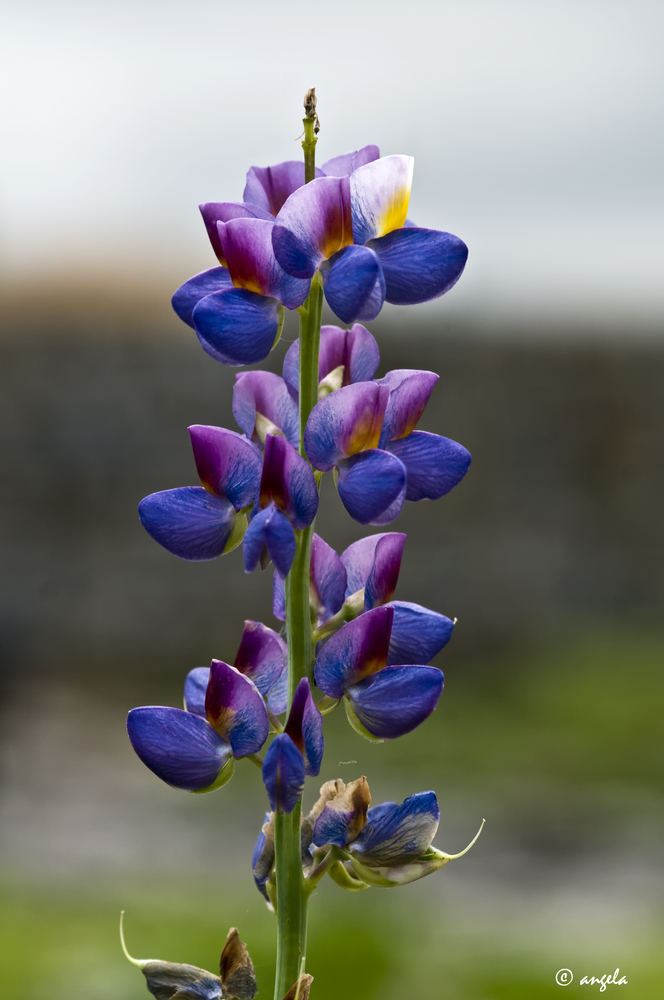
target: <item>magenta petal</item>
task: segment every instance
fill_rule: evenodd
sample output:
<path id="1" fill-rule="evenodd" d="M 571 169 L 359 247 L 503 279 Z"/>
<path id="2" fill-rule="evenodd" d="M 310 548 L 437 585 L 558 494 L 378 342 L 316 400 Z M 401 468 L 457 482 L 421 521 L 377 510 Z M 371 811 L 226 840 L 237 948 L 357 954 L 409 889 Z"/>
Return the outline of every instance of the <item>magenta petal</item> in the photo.
<path id="1" fill-rule="evenodd" d="M 194 328 L 193 311 L 201 300 L 211 294 L 233 287 L 230 274 L 226 267 L 216 267 L 198 274 L 183 284 L 174 294 L 171 301 L 172 306 L 178 317 L 190 326 Z"/>
<path id="2" fill-rule="evenodd" d="M 343 247 L 353 243 L 350 207 L 350 190 L 348 178 L 318 178 L 294 192 L 288 199 L 277 216 L 272 236 L 274 252 L 281 267 L 289 274 L 300 279 L 311 278 L 320 264 Z"/>
<path id="3" fill-rule="evenodd" d="M 346 570 L 341 560 L 335 551 L 318 535 L 314 533 L 312 543 L 310 569 L 310 600 L 320 621 L 330 618 L 340 610 L 344 602 L 346 586 Z"/>
<path id="4" fill-rule="evenodd" d="M 258 218 L 272 221 L 272 215 L 256 206 L 239 203 L 226 202 L 222 203 L 211 202 L 199 205 L 199 209 L 202 215 L 207 232 L 215 254 L 222 264 L 226 263 L 217 227 L 217 222 L 227 222 L 236 218 Z"/>
<path id="5" fill-rule="evenodd" d="M 318 686 L 324 693 L 334 698 L 340 698 L 349 686 L 385 668 L 394 613 L 392 607 L 386 606 L 366 612 L 344 626 L 323 646 L 315 664 L 315 679 Z"/>
<path id="6" fill-rule="evenodd" d="M 307 456 L 314 466 L 321 471 L 328 471 L 340 460 L 377 446 L 381 431 L 383 418 L 389 397 L 389 390 L 373 382 L 363 382 L 341 388 L 318 402 L 310 414 L 305 431 L 304 439 Z"/>
<path id="7" fill-rule="evenodd" d="M 303 678 L 299 683 L 295 692 L 285 731 L 303 755 L 306 775 L 315 776 L 319 774 L 324 751 L 323 723 L 322 716 L 315 704 L 311 695 L 308 678 Z"/>
<path id="8" fill-rule="evenodd" d="M 379 382 L 391 389 L 387 407 L 379 447 L 384 448 L 390 441 L 405 437 L 413 431 L 422 415 L 439 376 L 433 372 L 417 370 L 396 370 L 388 372 Z"/>
<path id="9" fill-rule="evenodd" d="M 259 503 L 263 509 L 273 502 L 296 529 L 304 529 L 314 520 L 318 507 L 318 489 L 311 467 L 295 450 L 284 437 L 268 434 L 265 440 L 265 446 L 262 477 L 260 486 Z"/>
<path id="10" fill-rule="evenodd" d="M 288 659 L 288 652 L 286 644 L 276 632 L 259 622 L 246 620 L 240 645 L 234 661 L 234 667 L 252 680 L 261 695 L 266 695 L 280 677 L 282 672 L 287 669 Z"/>
<path id="11" fill-rule="evenodd" d="M 153 706 L 147 706 L 130 710 L 127 721 L 128 734 L 134 750 L 145 765 L 164 781 L 177 788 L 189 791 L 202 791 L 214 783 L 219 773 L 231 758 L 231 748 L 205 720 L 199 716 L 176 708 Z"/>
<path id="12" fill-rule="evenodd" d="M 380 155 L 378 146 L 370 144 L 356 151 L 348 153 L 342 154 L 327 161 L 322 165 L 322 173 L 326 176 L 333 176 L 337 177 L 348 176 L 355 170 L 367 163 L 379 159 Z"/>
<path id="13" fill-rule="evenodd" d="M 273 222 L 255 219 L 236 219 L 226 223 L 216 223 L 223 252 L 234 286 L 278 299 L 289 309 L 295 309 L 303 303 L 309 291 L 309 281 L 287 274 L 277 262 L 272 247 Z"/>
<path id="14" fill-rule="evenodd" d="M 230 666 L 222 661 L 212 660 L 205 704 L 206 715 L 209 722 L 221 736 L 225 740 L 231 745 L 234 757 L 239 757 L 258 752 L 267 738 L 269 729 L 267 712 L 263 698 L 251 680 L 234 667 Z"/>
<path id="15" fill-rule="evenodd" d="M 203 425 L 193 425 L 188 428 L 198 473 L 202 484 L 209 492 L 228 499 L 238 511 L 254 503 L 258 494 L 262 464 L 260 455 L 255 447 L 238 433 L 222 428 Z"/>
<path id="16" fill-rule="evenodd" d="M 405 533 L 383 533 L 368 536 L 355 542 L 342 553 L 341 560 L 346 569 L 348 582 L 345 596 L 349 596 L 361 589 L 365 589 L 365 610 L 390 602 L 396 587 L 406 537 Z"/>
<path id="17" fill-rule="evenodd" d="M 278 429 L 296 449 L 299 444 L 299 420 L 297 403 L 293 399 L 284 380 L 271 372 L 253 371 L 238 374 L 233 392 L 233 414 L 238 424 L 247 436 L 260 445 L 264 442 L 266 433 L 275 433 Z"/>
<path id="18" fill-rule="evenodd" d="M 286 161 L 273 166 L 263 167 L 252 166 L 247 173 L 243 199 L 245 203 L 249 203 L 251 207 L 256 206 L 275 217 L 289 196 L 305 183 L 304 164 L 302 160 L 296 161 Z M 323 172 L 317 167 L 315 176 L 322 176 Z"/>

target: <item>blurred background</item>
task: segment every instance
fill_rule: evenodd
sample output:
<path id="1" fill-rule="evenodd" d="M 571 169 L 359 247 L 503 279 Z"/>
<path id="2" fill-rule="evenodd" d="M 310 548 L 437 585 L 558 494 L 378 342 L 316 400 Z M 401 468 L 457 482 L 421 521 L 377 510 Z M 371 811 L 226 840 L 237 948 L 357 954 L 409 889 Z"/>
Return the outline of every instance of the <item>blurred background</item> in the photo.
<path id="1" fill-rule="evenodd" d="M 420 730 L 392 744 L 368 745 L 332 714 L 321 780 L 367 774 L 376 802 L 432 787 L 442 806 L 437 846 L 457 852 L 488 822 L 471 854 L 411 887 L 347 895 L 330 882 L 313 899 L 308 963 L 317 999 L 537 1000 L 558 995 L 557 969 L 575 972 L 566 996 L 585 996 L 579 978 L 621 970 L 625 995 L 650 999 L 662 994 L 662 691 L 664 341 L 662 334 L 662 7 L 660 3 L 577 0 L 425 2 L 252 3 L 5 0 L 2 10 L 1 380 L 2 500 L 2 951 L 6 995 L 27 1000 L 131 1000 L 147 995 L 141 975 L 120 955 L 116 922 L 123 907 L 131 952 L 214 968 L 228 927 L 237 924 L 255 959 L 262 996 L 272 993 L 275 925 L 250 879 L 250 856 L 264 812 L 260 774 L 248 766 L 214 796 L 188 796 L 165 787 L 135 759 L 123 730 L 126 710 L 141 703 L 180 704 L 183 677 L 192 666 L 234 657 L 245 617 L 271 624 L 271 573 L 244 576 L 240 553 L 198 566 L 171 557 L 142 532 L 135 506 L 148 492 L 197 482 L 185 427 L 192 422 L 233 426 L 230 404 L 234 372 L 213 362 L 169 309 L 170 294 L 187 277 L 215 263 L 195 206 L 202 201 L 240 199 L 247 167 L 299 157 L 303 91 L 316 84 L 321 122 L 319 161 L 370 142 L 417 158 L 410 215 L 420 224 L 452 231 L 470 244 L 468 270 L 448 297 L 411 310 L 387 307 L 370 327 L 381 347 L 381 368 L 429 367 L 442 375 L 420 426 L 460 440 L 474 454 L 470 473 L 451 495 L 434 504 L 407 505 L 393 529 L 409 533 L 397 595 L 459 619 L 453 639 L 437 660 L 447 679 L 439 710 Z M 361 535 L 326 482 L 317 530 L 339 550 Z M 290 316 L 282 342 L 264 366 L 277 372 L 298 327 Z"/>

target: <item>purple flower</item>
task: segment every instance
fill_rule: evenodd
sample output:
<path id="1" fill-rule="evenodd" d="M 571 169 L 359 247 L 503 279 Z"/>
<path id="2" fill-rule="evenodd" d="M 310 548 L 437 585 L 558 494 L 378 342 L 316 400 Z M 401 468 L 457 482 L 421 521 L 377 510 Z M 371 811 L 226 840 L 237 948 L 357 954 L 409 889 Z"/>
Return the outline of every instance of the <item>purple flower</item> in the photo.
<path id="1" fill-rule="evenodd" d="M 406 222 L 413 170 L 413 157 L 399 155 L 373 160 L 354 170 L 349 176 L 319 177 L 290 195 L 279 210 L 272 234 L 275 257 L 288 274 L 301 279 L 311 279 L 318 269 L 322 275 L 328 304 L 344 322 L 375 319 L 385 301 L 397 304 L 412 304 L 431 300 L 447 292 L 461 276 L 467 257 L 467 248 L 463 242 L 449 233 L 415 227 Z"/>
<path id="2" fill-rule="evenodd" d="M 218 660 L 212 660 L 202 707 L 199 698 L 199 675 L 190 681 L 191 673 L 185 685 L 185 695 L 189 694 L 186 710 L 167 707 L 147 706 L 130 710 L 127 721 L 127 729 L 132 746 L 143 763 L 165 782 L 177 788 L 194 792 L 212 791 L 226 783 L 233 775 L 234 759 L 258 752 L 268 736 L 269 726 L 267 711 L 263 697 L 252 680 L 236 668 Z"/>
<path id="3" fill-rule="evenodd" d="M 374 338 L 364 326 L 356 322 L 349 331 L 336 326 L 322 326 L 320 333 L 319 366 L 319 399 L 346 385 L 372 380 L 380 360 L 378 346 Z M 284 379 L 294 400 L 298 400 L 299 390 L 299 338 L 289 348 L 284 359 L 283 370 Z"/>
<path id="4" fill-rule="evenodd" d="M 267 434 L 282 435 L 296 450 L 299 445 L 299 418 L 297 402 L 293 397 L 286 382 L 276 374 L 262 371 L 238 373 L 233 392 L 233 414 L 238 424 L 247 437 L 262 450 Z"/>
<path id="5" fill-rule="evenodd" d="M 260 563 L 264 569 L 271 560 L 280 575 L 285 578 L 289 571 L 296 551 L 296 541 L 294 530 L 306 528 L 314 519 L 318 506 L 318 489 L 311 467 L 282 436 L 267 434 L 265 438 L 262 473 L 258 498 L 258 507 L 244 536 L 243 551 L 246 572 L 252 572 Z"/>
<path id="6" fill-rule="evenodd" d="M 253 167 L 248 172 L 243 202 L 209 202 L 199 206 L 214 251 L 221 266 L 196 275 L 177 290 L 171 302 L 178 316 L 194 329 L 204 350 L 217 361 L 232 366 L 253 364 L 264 360 L 279 340 L 284 318 L 283 307 L 294 310 L 303 303 L 308 293 L 310 281 L 287 274 L 275 258 L 272 245 L 273 219 L 291 193 L 304 184 L 304 163 L 292 161 L 265 168 Z M 379 157 L 378 148 L 369 145 L 362 150 L 334 158 L 316 172 L 323 178 L 327 172 L 336 177 Z"/>
<path id="7" fill-rule="evenodd" d="M 351 517 L 363 524 L 387 525 L 397 517 L 405 500 L 437 499 L 449 492 L 465 475 L 471 460 L 469 452 L 460 444 L 442 436 L 414 429 L 423 412 L 438 376 L 431 372 L 414 370 L 394 370 L 380 380 L 361 382 L 341 388 L 318 402 L 309 416 L 304 439 L 307 455 L 314 467 L 322 471 L 336 469 L 338 494 Z"/>
<path id="8" fill-rule="evenodd" d="M 443 673 L 436 668 L 419 664 L 387 665 L 395 608 L 387 605 L 366 612 L 344 626 L 329 639 L 317 657 L 314 674 L 318 687 L 331 698 L 344 700 L 349 722 L 362 735 L 371 740 L 392 739 L 410 732 L 422 723 L 436 707 L 443 688 Z"/>
<path id="9" fill-rule="evenodd" d="M 260 454 L 252 444 L 236 432 L 213 426 L 193 425 L 189 429 L 197 470 L 203 486 L 178 488 L 152 494 L 142 500 L 138 509 L 141 522 L 150 535 L 171 553 L 186 560 L 199 561 L 214 559 L 239 545 L 247 528 L 247 513 L 252 507 L 259 492 L 262 464 Z"/>

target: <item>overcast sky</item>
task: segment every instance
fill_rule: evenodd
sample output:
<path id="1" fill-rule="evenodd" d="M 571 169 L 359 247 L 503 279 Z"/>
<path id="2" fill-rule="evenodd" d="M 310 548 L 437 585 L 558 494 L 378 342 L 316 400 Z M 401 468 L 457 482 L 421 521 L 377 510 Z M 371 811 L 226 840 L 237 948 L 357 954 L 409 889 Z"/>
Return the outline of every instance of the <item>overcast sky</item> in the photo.
<path id="1" fill-rule="evenodd" d="M 454 311 L 509 317 L 589 316 L 651 325 L 664 309 L 662 231 L 664 45 L 664 3 L 638 0 L 462 0 L 453 3 L 428 0 L 337 0 L 325 3 L 206 0 L 88 0 L 84 2 L 3 0 L 0 49 L 3 141 L 0 217 L 4 280 L 104 273 L 112 283 L 124 272 L 138 281 L 179 281 L 214 263 L 196 207 L 200 201 L 241 199 L 247 166 L 299 157 L 303 93 L 309 85 L 317 88 L 321 126 L 318 161 L 374 141 L 384 153 L 411 153 L 416 161 L 410 214 L 419 224 L 450 230 L 470 244 L 469 267 L 444 304 Z"/>

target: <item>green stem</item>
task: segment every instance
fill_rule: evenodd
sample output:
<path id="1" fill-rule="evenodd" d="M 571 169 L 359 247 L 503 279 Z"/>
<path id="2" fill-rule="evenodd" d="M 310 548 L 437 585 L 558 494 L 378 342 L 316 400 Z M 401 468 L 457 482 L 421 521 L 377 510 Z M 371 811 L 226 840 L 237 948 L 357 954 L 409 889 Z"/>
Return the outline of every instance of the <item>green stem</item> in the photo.
<path id="1" fill-rule="evenodd" d="M 317 139 L 314 131 L 316 122 L 315 117 L 306 117 L 303 119 L 304 131 L 304 139 L 302 143 L 302 147 L 304 152 L 305 170 L 305 184 L 314 179 L 315 175 L 315 150 Z"/>
<path id="2" fill-rule="evenodd" d="M 299 802 L 290 814 L 275 814 L 275 836 L 278 938 L 277 961 L 274 999 L 282 1000 L 288 990 L 298 980 L 306 953 L 308 894 L 305 890 L 301 856 L 300 826 L 301 818 L 301 803 Z"/>
<path id="3" fill-rule="evenodd" d="M 303 876 L 301 856 L 301 799 L 291 814 L 275 814 L 275 842 L 278 934 L 277 943 L 277 961 L 274 1000 L 282 1000 L 288 990 L 297 980 L 304 968 L 303 963 L 306 951 L 307 893 Z M 314 528 L 313 522 L 308 528 L 296 531 L 296 553 L 286 581 L 286 622 L 289 670 L 288 705 L 290 709 L 296 688 L 302 678 L 307 677 L 311 680 L 313 652 L 309 590 L 311 547 Z M 312 280 L 309 296 L 300 309 L 299 403 L 300 453 L 305 459 L 304 432 L 309 415 L 318 400 L 318 362 L 323 293 L 321 277 L 317 273 Z M 313 179 L 315 142 L 313 120 L 305 119 L 305 176 L 307 181 Z"/>

